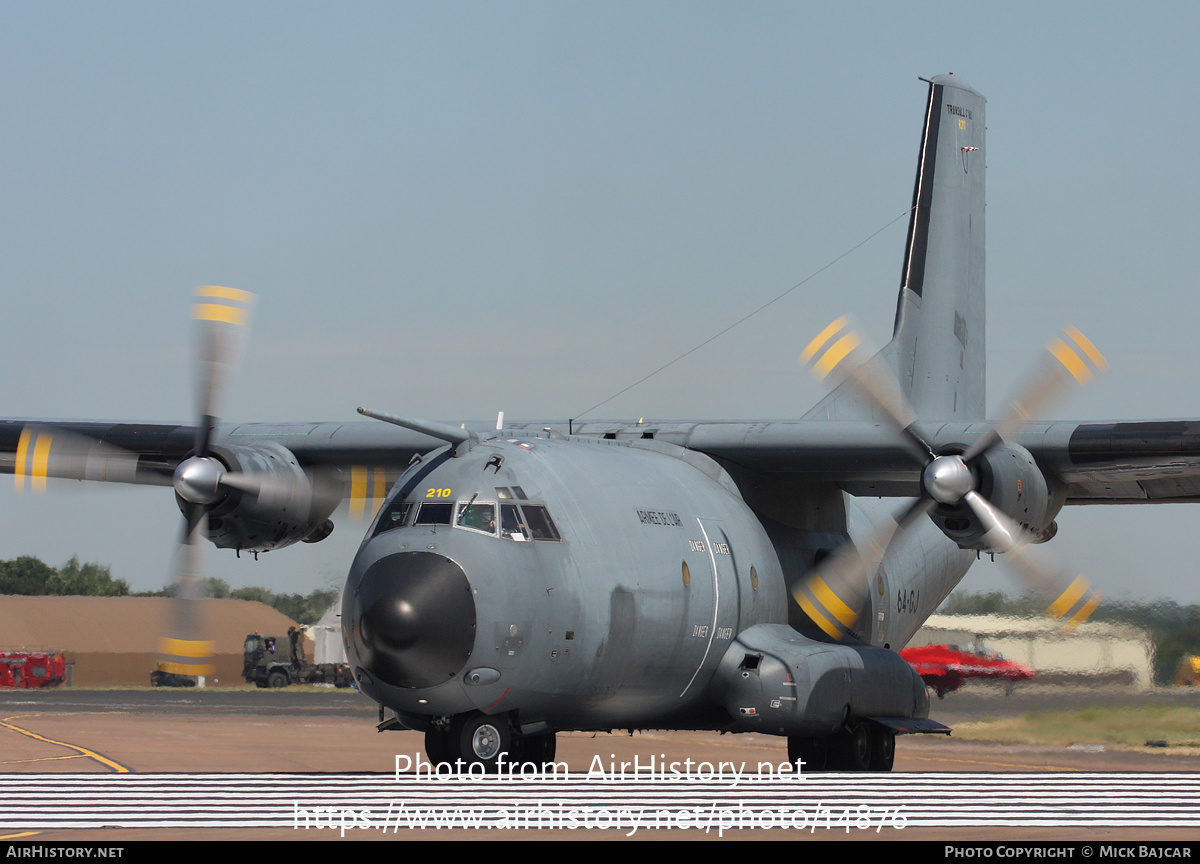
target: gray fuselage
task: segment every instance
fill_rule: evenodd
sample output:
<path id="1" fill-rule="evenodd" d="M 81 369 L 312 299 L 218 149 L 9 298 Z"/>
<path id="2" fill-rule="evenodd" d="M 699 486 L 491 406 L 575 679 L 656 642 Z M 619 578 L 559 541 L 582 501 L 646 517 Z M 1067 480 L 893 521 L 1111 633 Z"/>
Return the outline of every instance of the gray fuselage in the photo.
<path id="1" fill-rule="evenodd" d="M 352 566 L 344 601 L 345 642 L 351 662 L 364 671 L 359 684 L 375 701 L 416 718 L 472 711 L 517 711 L 522 729 L 569 729 L 720 725 L 730 718 L 707 698 L 708 683 L 735 636 L 755 624 L 787 622 L 787 592 L 777 556 L 759 522 L 715 463 L 612 442 L 497 436 L 457 456 L 444 449 L 413 466 L 395 486 Z"/>

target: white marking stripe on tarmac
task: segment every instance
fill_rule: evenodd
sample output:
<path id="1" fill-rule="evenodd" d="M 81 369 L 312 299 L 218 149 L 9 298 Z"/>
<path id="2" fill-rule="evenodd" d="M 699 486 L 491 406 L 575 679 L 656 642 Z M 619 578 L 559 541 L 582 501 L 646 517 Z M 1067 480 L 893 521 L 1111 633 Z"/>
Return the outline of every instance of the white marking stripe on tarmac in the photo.
<path id="1" fill-rule="evenodd" d="M 806 775 L 800 778 L 722 780 L 600 780 L 576 774 L 564 780 L 446 780 L 386 775 L 258 774 L 0 775 L 0 824 L 3 828 L 192 827 L 303 827 L 304 821 L 332 828 L 349 813 L 363 827 L 402 830 L 417 827 L 485 827 L 515 820 L 524 827 L 564 827 L 565 820 L 599 820 L 594 827 L 617 827 L 620 819 L 640 820 L 641 827 L 721 827 L 864 828 L 996 826 L 1031 827 L 1200 827 L 1200 774 L 954 774 Z"/>

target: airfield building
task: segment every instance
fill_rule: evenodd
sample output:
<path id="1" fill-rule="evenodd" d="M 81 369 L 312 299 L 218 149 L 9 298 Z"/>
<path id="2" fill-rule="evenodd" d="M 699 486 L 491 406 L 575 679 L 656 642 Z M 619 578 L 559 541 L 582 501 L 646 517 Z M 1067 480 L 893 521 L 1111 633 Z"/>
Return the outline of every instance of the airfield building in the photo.
<path id="1" fill-rule="evenodd" d="M 1064 633 L 1058 623 L 1046 618 L 1019 618 L 994 615 L 932 615 L 910 642 L 911 646 L 930 644 L 981 645 L 1037 672 L 1034 684 L 1084 685 L 1111 685 L 1143 690 L 1153 687 L 1154 647 L 1149 634 L 1133 626 L 1099 622 L 1086 622 L 1069 634 Z"/>
<path id="2" fill-rule="evenodd" d="M 171 619 L 173 601 L 169 598 L 54 596 L 22 596 L 0 595 L 0 650 L 37 649 L 64 652 L 70 671 L 67 683 L 79 686 L 148 686 L 158 660 L 159 641 Z M 241 684 L 245 635 L 255 632 L 285 635 L 289 627 L 297 626 L 291 619 L 263 603 L 231 599 L 208 599 L 199 601 L 207 635 L 216 644 L 215 673 L 206 683 Z M 311 656 L 311 643 L 305 650 Z"/>

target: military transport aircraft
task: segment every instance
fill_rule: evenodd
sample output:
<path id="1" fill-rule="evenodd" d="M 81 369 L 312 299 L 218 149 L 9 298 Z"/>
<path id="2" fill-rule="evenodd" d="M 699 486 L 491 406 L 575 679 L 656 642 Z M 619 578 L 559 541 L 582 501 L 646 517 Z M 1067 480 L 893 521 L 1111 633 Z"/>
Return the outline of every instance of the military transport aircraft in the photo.
<path id="1" fill-rule="evenodd" d="M 985 421 L 984 247 L 985 99 L 956 76 L 931 79 L 892 342 L 872 356 L 845 320 L 834 321 L 805 348 L 801 358 L 835 387 L 797 422 L 605 422 L 442 424 L 359 409 L 373 420 L 316 424 L 221 424 L 216 407 L 236 355 L 251 294 L 212 286 L 198 289 L 199 398 L 195 425 L 0 422 L 0 470 L 13 473 L 17 489 L 44 487 L 47 476 L 171 486 L 185 518 L 178 568 L 183 597 L 196 582 L 198 543 L 255 552 L 324 539 L 342 499 L 356 512 L 379 508 L 347 575 L 342 634 L 359 689 L 380 704 L 381 726 L 423 730 L 430 758 L 493 768 L 502 761 L 551 759 L 561 730 L 708 729 L 786 736 L 790 758 L 813 768 L 889 770 L 897 732 L 947 731 L 929 718 L 926 686 L 897 653 L 982 553 L 1004 553 L 1049 592 L 1051 614 L 1074 627 L 1099 601 L 1085 581 L 1039 560 L 1031 544 L 1050 539 L 1063 504 L 1200 500 L 1200 422 L 1085 423 L 1037 422 L 1063 387 L 1083 383 L 1105 366 L 1100 353 L 1076 330 L 1053 342 L 1041 371 L 993 423 Z M 212 649 L 193 631 L 186 598 L 177 628 L 162 645 L 169 670 L 198 673 Z"/>

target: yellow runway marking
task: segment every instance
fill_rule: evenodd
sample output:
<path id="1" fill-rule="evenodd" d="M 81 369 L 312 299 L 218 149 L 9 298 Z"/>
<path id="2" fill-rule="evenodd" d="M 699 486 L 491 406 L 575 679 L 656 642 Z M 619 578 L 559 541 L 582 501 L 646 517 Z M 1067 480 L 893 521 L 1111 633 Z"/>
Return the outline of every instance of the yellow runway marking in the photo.
<path id="1" fill-rule="evenodd" d="M 72 759 L 85 758 L 82 754 L 78 754 L 71 755 L 18 760 L 6 760 L 0 761 L 0 765 L 7 765 L 31 763 L 50 761 L 55 761 Z"/>
<path id="2" fill-rule="evenodd" d="M 0 840 L 8 840 L 17 839 L 25 837 L 37 836 L 43 832 L 38 831 L 27 831 L 14 834 L 4 835 L 0 835 Z"/>
<path id="3" fill-rule="evenodd" d="M 107 767 L 115 773 L 131 773 L 131 769 L 86 748 L 64 742 L 54 740 L 4 721 L 0 721 L 0 726 L 41 741 L 59 746 L 65 747 L 94 760 Z"/>

